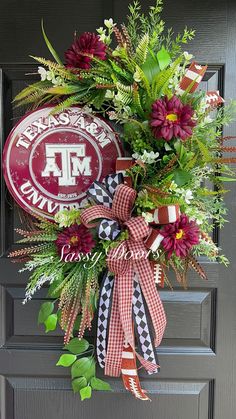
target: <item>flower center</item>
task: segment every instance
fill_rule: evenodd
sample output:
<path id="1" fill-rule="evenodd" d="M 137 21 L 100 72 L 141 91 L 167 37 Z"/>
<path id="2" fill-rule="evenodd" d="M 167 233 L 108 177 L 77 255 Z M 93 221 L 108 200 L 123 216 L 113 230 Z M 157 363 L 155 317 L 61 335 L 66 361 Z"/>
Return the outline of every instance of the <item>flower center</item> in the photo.
<path id="1" fill-rule="evenodd" d="M 75 245 L 79 242 L 79 237 L 77 236 L 72 236 L 70 239 L 70 244 Z"/>
<path id="2" fill-rule="evenodd" d="M 183 237 L 184 233 L 183 229 L 179 229 L 181 230 L 177 230 L 179 231 L 177 232 L 175 237 L 176 237 L 177 240 L 181 239 Z"/>
<path id="3" fill-rule="evenodd" d="M 170 113 L 166 115 L 166 119 L 172 121 L 172 122 L 176 122 L 178 119 L 178 117 L 176 113 Z"/>

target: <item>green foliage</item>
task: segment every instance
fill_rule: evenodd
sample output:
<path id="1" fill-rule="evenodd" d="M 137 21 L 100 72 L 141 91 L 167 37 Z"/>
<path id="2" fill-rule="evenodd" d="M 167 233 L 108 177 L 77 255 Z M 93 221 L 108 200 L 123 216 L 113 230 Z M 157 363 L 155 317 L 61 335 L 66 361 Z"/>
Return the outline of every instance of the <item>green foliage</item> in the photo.
<path id="1" fill-rule="evenodd" d="M 80 390 L 86 387 L 87 387 L 87 381 L 85 377 L 78 377 L 80 378 L 75 378 L 72 382 L 72 386 L 74 393 L 76 393 L 80 392 Z"/>
<path id="2" fill-rule="evenodd" d="M 56 61 L 60 66 L 63 66 L 63 64 L 59 57 L 57 53 L 54 49 L 49 40 L 45 32 L 44 28 L 43 19 L 41 22 L 41 26 L 44 39 L 47 46 L 52 55 Z"/>
<path id="3" fill-rule="evenodd" d="M 89 348 L 89 344 L 87 340 L 83 339 L 74 338 L 72 339 L 71 339 L 69 343 L 65 346 L 65 349 L 69 350 L 71 352 L 76 355 L 84 352 Z"/>
<path id="4" fill-rule="evenodd" d="M 173 179 L 176 184 L 181 187 L 182 186 L 189 182 L 193 176 L 187 171 L 179 168 L 175 170 L 173 175 Z"/>
<path id="5" fill-rule="evenodd" d="M 57 75 L 61 77 L 66 80 L 73 81 L 78 81 L 78 78 L 69 70 L 65 67 L 59 64 L 41 57 L 33 56 L 29 56 L 39 63 L 46 67 L 51 71 L 52 71 Z"/>
<path id="6" fill-rule="evenodd" d="M 57 314 L 52 314 L 45 320 L 44 325 L 45 323 L 45 330 L 47 334 L 50 331 L 54 331 L 56 329 L 57 325 Z"/>
<path id="7" fill-rule="evenodd" d="M 91 380 L 91 386 L 93 390 L 104 391 L 111 391 L 111 388 L 108 382 L 105 381 L 97 378 L 95 377 L 94 376 Z"/>
<path id="8" fill-rule="evenodd" d="M 72 378 L 74 378 L 84 376 L 88 379 L 90 379 L 93 375 L 95 371 L 94 367 L 95 367 L 93 358 L 85 357 L 78 359 L 72 366 L 71 371 Z"/>
<path id="9" fill-rule="evenodd" d="M 157 54 L 157 57 L 160 69 L 162 71 L 170 64 L 171 60 L 171 58 L 168 52 L 163 45 L 161 49 Z"/>
<path id="10" fill-rule="evenodd" d="M 53 311 L 54 309 L 54 303 L 50 301 L 49 301 L 42 304 L 38 315 L 38 323 L 44 323 L 45 321 Z"/>
<path id="11" fill-rule="evenodd" d="M 87 386 L 83 388 L 80 391 L 81 401 L 85 400 L 86 399 L 90 399 L 92 394 L 92 390 L 90 386 Z"/>
<path id="12" fill-rule="evenodd" d="M 68 367 L 72 365 L 76 360 L 77 359 L 76 355 L 70 354 L 65 354 L 61 355 L 56 365 L 59 366 Z"/>
<path id="13" fill-rule="evenodd" d="M 145 33 L 139 43 L 136 49 L 135 58 L 136 63 L 140 66 L 146 61 L 147 56 L 149 48 L 149 34 L 147 33 Z"/>

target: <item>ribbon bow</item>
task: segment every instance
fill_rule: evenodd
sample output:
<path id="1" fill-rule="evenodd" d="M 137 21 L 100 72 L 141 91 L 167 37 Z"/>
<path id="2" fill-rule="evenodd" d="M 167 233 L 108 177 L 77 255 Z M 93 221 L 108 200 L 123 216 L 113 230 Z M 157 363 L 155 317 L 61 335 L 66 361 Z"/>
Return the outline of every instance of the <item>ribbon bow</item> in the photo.
<path id="1" fill-rule="evenodd" d="M 112 376 L 118 376 L 122 373 L 125 387 L 133 392 L 135 396 L 144 400 L 149 399 L 141 388 L 137 375 L 135 354 L 148 373 L 158 372 L 159 366 L 156 356 L 155 349 L 161 342 L 166 325 L 166 318 L 163 306 L 153 278 L 153 271 L 148 256 L 147 244 L 154 231 L 141 216 L 132 217 L 132 210 L 136 196 L 135 190 L 121 183 L 123 178 L 118 179 L 117 175 L 110 175 L 106 180 L 106 186 L 97 182 L 92 185 L 88 192 L 88 196 L 100 204 L 81 211 L 81 222 L 88 228 L 96 226 L 98 221 L 93 224 L 94 220 L 103 219 L 99 224 L 100 235 L 104 221 L 110 221 L 117 231 L 123 228 L 128 230 L 128 239 L 121 242 L 119 246 L 109 251 L 107 258 L 107 264 L 110 272 L 106 275 L 102 286 L 99 309 L 97 348 L 99 353 L 98 359 L 101 366 L 105 368 L 105 374 Z M 154 348 L 151 339 L 151 335 L 146 318 L 146 313 L 143 301 L 143 296 L 146 302 L 152 323 L 154 334 Z M 133 319 L 133 311 L 135 315 L 136 329 L 142 349 L 142 356 L 136 352 L 135 345 Z M 141 320 L 144 319 L 144 323 L 136 321 L 140 315 L 137 311 L 137 307 L 141 307 L 142 313 Z M 109 313 L 110 317 L 108 342 L 104 343 L 106 339 Z M 108 232 L 106 236 L 113 237 L 114 230 Z M 152 243 L 156 240 L 161 234 L 157 232 Z M 113 196 L 109 189 L 113 182 Z M 176 211 L 176 220 L 178 217 L 178 211 Z M 145 347 L 148 342 L 148 352 Z"/>

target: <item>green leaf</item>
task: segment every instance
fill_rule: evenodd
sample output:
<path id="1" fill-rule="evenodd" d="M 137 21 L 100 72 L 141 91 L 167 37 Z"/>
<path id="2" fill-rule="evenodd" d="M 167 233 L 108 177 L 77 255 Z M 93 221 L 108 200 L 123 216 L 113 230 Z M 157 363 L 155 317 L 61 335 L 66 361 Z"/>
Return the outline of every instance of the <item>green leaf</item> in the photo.
<path id="1" fill-rule="evenodd" d="M 80 391 L 81 401 L 85 400 L 86 399 L 90 399 L 92 394 L 92 390 L 90 386 L 87 386 L 83 388 Z"/>
<path id="2" fill-rule="evenodd" d="M 72 365 L 76 360 L 77 359 L 76 355 L 68 354 L 65 354 L 61 355 L 56 365 L 59 366 L 68 367 Z"/>
<path id="3" fill-rule="evenodd" d="M 56 329 L 57 323 L 57 314 L 51 314 L 44 322 L 46 329 L 46 333 L 49 333 L 47 332 L 52 331 Z"/>
<path id="4" fill-rule="evenodd" d="M 192 177 L 190 173 L 184 170 L 180 169 L 176 169 L 173 174 L 173 179 L 176 184 L 181 187 L 182 186 L 188 182 Z"/>
<path id="5" fill-rule="evenodd" d="M 171 60 L 171 58 L 168 52 L 163 45 L 161 49 L 157 54 L 157 57 L 160 69 L 163 70 L 170 64 Z"/>
<path id="6" fill-rule="evenodd" d="M 151 83 L 154 77 L 160 72 L 160 68 L 157 60 L 149 54 L 145 62 L 141 67 L 145 75 L 149 82 L 150 83 Z"/>
<path id="7" fill-rule="evenodd" d="M 78 392 L 83 388 L 87 386 L 87 381 L 85 377 L 81 377 L 74 379 L 72 382 L 72 386 L 74 393 Z"/>
<path id="8" fill-rule="evenodd" d="M 232 182 L 236 181 L 236 178 L 234 178 L 219 176 L 220 177 L 215 176 L 216 179 L 223 182 Z"/>
<path id="9" fill-rule="evenodd" d="M 61 290 L 57 290 L 57 289 L 61 283 L 63 281 L 59 280 L 54 280 L 50 285 L 48 291 L 47 296 L 53 298 L 58 298 L 60 296 L 61 292 Z"/>
<path id="10" fill-rule="evenodd" d="M 52 55 L 58 64 L 63 66 L 63 64 L 57 53 L 51 44 L 46 34 L 44 29 L 43 20 L 41 22 L 41 26 L 44 39 L 47 46 Z"/>
<path id="11" fill-rule="evenodd" d="M 71 370 L 72 378 L 80 377 L 81 376 L 85 376 L 87 379 L 87 374 L 91 367 L 91 358 L 85 357 L 83 357 L 75 362 L 72 366 Z"/>
<path id="12" fill-rule="evenodd" d="M 91 362 L 90 366 L 86 372 L 84 373 L 86 374 L 84 374 L 88 382 L 89 381 L 93 378 L 92 377 L 96 376 L 95 375 L 95 362 L 93 358 L 90 358 Z"/>
<path id="13" fill-rule="evenodd" d="M 76 85 L 72 85 L 58 86 L 54 86 L 50 88 L 47 89 L 47 93 L 54 95 L 67 95 L 83 91 L 87 91 L 87 87 L 83 88 L 81 88 L 78 84 Z"/>
<path id="14" fill-rule="evenodd" d="M 94 376 L 91 380 L 91 383 L 92 389 L 100 391 L 111 391 L 111 388 L 109 383 L 95 377 Z"/>
<path id="15" fill-rule="evenodd" d="M 49 316 L 53 311 L 54 307 L 54 303 L 50 301 L 49 301 L 42 304 L 38 315 L 38 324 L 43 323 L 44 323 Z"/>
<path id="16" fill-rule="evenodd" d="M 80 354 L 86 351 L 89 347 L 89 343 L 87 340 L 83 339 L 82 339 L 75 338 L 71 339 L 69 343 L 66 345 L 64 349 L 66 349 L 73 353 L 74 354 Z"/>

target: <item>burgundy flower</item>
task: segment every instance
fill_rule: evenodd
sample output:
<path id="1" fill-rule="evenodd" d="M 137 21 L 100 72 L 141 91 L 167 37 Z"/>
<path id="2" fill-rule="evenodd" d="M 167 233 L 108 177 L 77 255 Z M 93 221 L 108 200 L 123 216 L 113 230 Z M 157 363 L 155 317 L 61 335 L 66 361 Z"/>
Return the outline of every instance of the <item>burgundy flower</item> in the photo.
<path id="1" fill-rule="evenodd" d="M 163 138 L 167 141 L 170 141 L 173 137 L 178 138 L 185 140 L 192 135 L 192 127 L 194 127 L 196 123 L 192 119 L 193 114 L 194 112 L 190 105 L 184 105 L 177 96 L 173 96 L 169 101 L 166 95 L 164 99 L 160 99 L 155 101 L 152 106 L 151 120 L 150 123 L 154 137 L 157 138 Z"/>
<path id="2" fill-rule="evenodd" d="M 88 69 L 90 68 L 90 64 L 93 56 L 98 58 L 101 60 L 106 60 L 106 45 L 100 40 L 98 35 L 88 32 L 84 32 L 81 36 L 76 38 L 71 46 L 65 53 L 66 65 L 73 68 Z M 91 56 L 86 56 L 87 53 Z"/>
<path id="3" fill-rule="evenodd" d="M 61 255 L 63 249 L 63 259 L 69 253 L 76 253 L 87 254 L 92 250 L 95 245 L 92 235 L 88 229 L 83 225 L 72 224 L 73 225 L 64 229 L 58 236 L 56 243 L 55 241 L 59 254 Z M 64 246 L 68 244 L 70 246 Z"/>
<path id="4" fill-rule="evenodd" d="M 173 252 L 177 256 L 182 258 L 186 257 L 193 245 L 199 244 L 199 229 L 195 222 L 196 221 L 190 221 L 188 217 L 183 213 L 178 220 L 174 223 L 163 226 L 165 227 L 161 230 L 161 234 L 165 237 L 164 238 L 161 243 L 165 251 L 168 252 L 168 258 L 170 258 Z"/>

